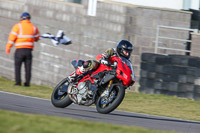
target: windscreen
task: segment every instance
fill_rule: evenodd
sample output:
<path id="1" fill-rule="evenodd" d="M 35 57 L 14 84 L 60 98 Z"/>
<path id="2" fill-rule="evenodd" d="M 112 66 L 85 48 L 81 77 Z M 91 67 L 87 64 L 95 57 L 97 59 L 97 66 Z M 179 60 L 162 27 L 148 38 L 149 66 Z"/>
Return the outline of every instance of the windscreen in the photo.
<path id="1" fill-rule="evenodd" d="M 132 72 L 132 77 L 134 81 L 135 79 L 135 74 L 134 74 L 132 65 L 130 61 L 123 57 L 120 57 L 125 64 L 130 68 Z"/>

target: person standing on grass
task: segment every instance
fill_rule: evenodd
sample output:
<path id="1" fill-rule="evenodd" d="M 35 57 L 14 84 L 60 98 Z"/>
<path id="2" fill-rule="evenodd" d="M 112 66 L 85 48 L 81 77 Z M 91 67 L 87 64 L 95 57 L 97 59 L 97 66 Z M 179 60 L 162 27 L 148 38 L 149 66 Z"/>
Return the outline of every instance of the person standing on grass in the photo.
<path id="1" fill-rule="evenodd" d="M 40 36 L 39 29 L 30 22 L 31 16 L 28 12 L 24 12 L 21 16 L 20 18 L 20 22 L 14 25 L 9 35 L 8 41 L 6 47 L 6 54 L 10 55 L 10 50 L 13 45 L 14 45 L 16 49 L 15 52 L 15 59 L 14 57 L 15 65 L 15 85 L 17 86 L 21 86 L 21 68 L 23 62 L 25 66 L 25 81 L 24 86 L 26 87 L 30 86 L 31 75 L 32 57 L 32 51 L 34 48 L 34 42 L 38 41 Z"/>

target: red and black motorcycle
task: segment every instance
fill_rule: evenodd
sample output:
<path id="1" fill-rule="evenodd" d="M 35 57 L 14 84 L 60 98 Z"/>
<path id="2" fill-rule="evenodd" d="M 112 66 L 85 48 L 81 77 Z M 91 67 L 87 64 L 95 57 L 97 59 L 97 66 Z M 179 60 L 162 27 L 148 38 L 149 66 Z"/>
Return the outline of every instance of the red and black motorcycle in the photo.
<path id="1" fill-rule="evenodd" d="M 84 74 L 78 76 L 73 82 L 69 82 L 68 78 L 63 79 L 55 88 L 52 94 L 51 99 L 52 104 L 56 107 L 63 108 L 68 106 L 73 103 L 80 105 L 91 106 L 89 105 L 96 104 L 96 108 L 99 113 L 101 113 L 105 114 L 109 113 L 118 107 L 122 101 L 125 95 L 125 89 L 134 84 L 135 80 L 135 77 L 133 71 L 132 66 L 129 60 L 115 56 L 110 58 L 110 60 L 109 60 L 112 65 L 109 66 L 101 64 L 99 66 L 96 70 L 90 71 Z M 76 64 L 74 67 L 77 68 Z"/>

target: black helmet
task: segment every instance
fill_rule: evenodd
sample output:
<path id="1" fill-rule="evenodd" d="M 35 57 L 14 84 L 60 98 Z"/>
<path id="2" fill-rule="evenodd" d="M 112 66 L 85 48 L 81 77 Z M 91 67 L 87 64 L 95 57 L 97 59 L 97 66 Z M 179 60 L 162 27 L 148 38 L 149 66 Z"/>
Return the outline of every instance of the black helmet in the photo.
<path id="1" fill-rule="evenodd" d="M 22 12 L 21 18 L 20 16 L 21 20 L 26 20 L 26 19 L 30 20 L 31 18 L 30 14 L 28 12 L 24 12 L 23 14 Z"/>
<path id="2" fill-rule="evenodd" d="M 117 53 L 121 56 L 127 58 L 125 59 L 129 59 L 131 55 L 133 49 L 133 45 L 128 41 L 126 40 L 122 40 L 118 43 L 117 48 Z"/>

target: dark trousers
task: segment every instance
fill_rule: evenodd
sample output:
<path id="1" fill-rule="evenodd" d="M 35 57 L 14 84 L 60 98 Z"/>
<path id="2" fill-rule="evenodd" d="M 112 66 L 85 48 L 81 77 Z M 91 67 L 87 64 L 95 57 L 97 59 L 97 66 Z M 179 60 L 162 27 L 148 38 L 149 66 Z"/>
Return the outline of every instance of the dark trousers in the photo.
<path id="1" fill-rule="evenodd" d="M 24 85 L 30 85 L 31 75 L 32 58 L 32 49 L 24 48 L 19 48 L 21 49 L 16 49 L 15 54 L 15 80 L 17 85 L 21 85 L 21 67 L 23 62 L 24 62 L 25 70 L 25 81 Z"/>

